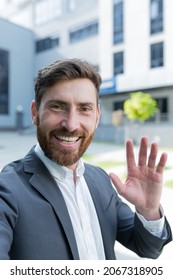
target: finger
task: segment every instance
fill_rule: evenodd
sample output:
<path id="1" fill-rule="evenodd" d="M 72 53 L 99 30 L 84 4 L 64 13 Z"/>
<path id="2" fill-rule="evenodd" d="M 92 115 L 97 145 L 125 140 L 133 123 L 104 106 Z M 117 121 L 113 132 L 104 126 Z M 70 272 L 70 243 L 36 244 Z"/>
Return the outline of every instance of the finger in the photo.
<path id="1" fill-rule="evenodd" d="M 166 153 L 163 153 L 160 158 L 160 160 L 157 167 L 156 172 L 159 172 L 157 173 L 162 174 L 163 173 L 163 169 L 165 168 L 167 160 L 168 157 Z"/>
<path id="2" fill-rule="evenodd" d="M 158 144 L 156 143 L 152 143 L 151 148 L 150 154 L 148 160 L 148 167 L 150 168 L 154 168 L 156 163 L 156 159 L 158 151 Z"/>
<path id="3" fill-rule="evenodd" d="M 148 138 L 146 137 L 142 137 L 141 140 L 139 152 L 138 163 L 139 166 L 144 166 L 146 165 L 147 157 L 148 140 Z"/>
<path id="4" fill-rule="evenodd" d="M 126 145 L 126 152 L 127 164 L 127 168 L 128 170 L 132 169 L 136 166 L 134 153 L 134 149 L 132 140 L 127 140 Z"/>
<path id="5" fill-rule="evenodd" d="M 124 185 L 123 184 L 117 175 L 111 172 L 109 175 L 109 176 L 113 183 L 119 194 L 122 195 L 124 192 Z"/>

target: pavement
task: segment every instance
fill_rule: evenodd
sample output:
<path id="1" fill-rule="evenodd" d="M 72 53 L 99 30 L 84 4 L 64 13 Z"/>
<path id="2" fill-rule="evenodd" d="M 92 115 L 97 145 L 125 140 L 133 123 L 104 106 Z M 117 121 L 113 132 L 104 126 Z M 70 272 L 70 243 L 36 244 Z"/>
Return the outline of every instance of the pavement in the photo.
<path id="1" fill-rule="evenodd" d="M 36 138 L 35 133 L 33 129 L 20 132 L 0 131 L 0 170 L 7 164 L 12 161 L 19 159 L 25 156 L 26 154 L 36 142 Z M 94 154 L 102 160 L 110 160 L 125 161 L 125 146 L 118 146 L 112 143 L 99 143 L 93 142 L 88 149 L 86 153 L 92 155 Z M 167 217 L 173 230 L 173 216 L 172 212 L 173 206 L 173 188 L 164 187 L 163 190 L 161 202 Z M 137 255 L 123 247 L 121 244 L 117 243 L 115 250 L 116 250 L 117 258 L 120 260 L 127 259 L 132 260 L 136 259 L 137 260 L 141 259 Z M 173 148 L 165 149 L 161 146 L 160 151 L 166 151 L 168 154 L 168 164 L 169 169 L 165 170 L 164 178 L 164 182 L 171 180 L 173 180 Z M 173 242 L 166 245 L 159 259 L 164 260 L 173 260 Z M 126 170 L 125 166 L 114 167 L 116 168 L 111 168 L 106 172 L 114 171 L 117 175 L 125 174 Z M 136 155 L 138 150 L 136 147 Z M 129 204 L 132 208 L 134 207 Z"/>

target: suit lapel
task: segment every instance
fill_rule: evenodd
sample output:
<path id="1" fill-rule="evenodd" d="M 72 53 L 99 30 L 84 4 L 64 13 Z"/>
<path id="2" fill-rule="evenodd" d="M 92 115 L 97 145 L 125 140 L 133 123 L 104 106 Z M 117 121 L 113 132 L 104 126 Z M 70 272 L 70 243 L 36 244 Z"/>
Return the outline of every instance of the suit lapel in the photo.
<path id="1" fill-rule="evenodd" d="M 78 253 L 77 246 L 73 229 L 71 222 L 65 202 L 61 192 L 53 178 L 45 166 L 37 156 L 33 150 L 31 150 L 31 151 L 25 158 L 24 164 L 24 168 L 25 172 L 33 173 L 33 174 L 30 179 L 30 183 L 52 206 L 61 223 L 65 233 L 71 249 L 72 253 L 74 259 L 79 259 L 79 255 Z"/>
<path id="2" fill-rule="evenodd" d="M 45 166 L 42 162 L 37 156 L 33 148 L 27 155 L 24 160 L 24 171 L 28 173 L 33 174 L 30 178 L 30 182 L 33 187 L 51 204 L 55 212 L 61 223 L 67 238 L 74 259 L 78 261 L 79 257 L 78 250 L 72 225 L 65 202 L 61 192 L 53 178 Z M 109 228 L 105 214 L 105 210 L 103 206 L 101 197 L 100 188 L 98 188 L 99 183 L 96 178 L 92 177 L 92 172 L 87 169 L 84 175 L 86 181 L 88 186 L 95 206 L 99 221 L 101 229 L 102 235 L 105 251 L 106 259 L 115 259 L 114 253 L 112 249 L 111 241 L 109 232 Z"/>
<path id="3" fill-rule="evenodd" d="M 84 176 L 90 191 L 96 210 L 99 221 L 102 234 L 103 241 L 105 252 L 106 257 L 107 261 L 109 258 L 110 260 L 115 259 L 115 256 L 113 251 L 112 248 L 111 240 L 109 231 L 109 227 L 105 214 L 106 210 L 103 205 L 102 202 L 100 190 L 99 186 L 100 184 L 97 180 L 87 168 Z M 102 192 L 102 187 L 101 190 Z"/>

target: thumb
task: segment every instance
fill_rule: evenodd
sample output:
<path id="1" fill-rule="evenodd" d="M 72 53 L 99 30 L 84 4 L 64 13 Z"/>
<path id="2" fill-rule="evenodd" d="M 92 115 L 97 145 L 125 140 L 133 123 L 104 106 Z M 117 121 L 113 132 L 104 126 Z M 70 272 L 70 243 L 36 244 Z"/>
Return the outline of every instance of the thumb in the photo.
<path id="1" fill-rule="evenodd" d="M 124 194 L 123 193 L 124 187 L 124 185 L 120 179 L 117 175 L 111 172 L 109 175 L 109 176 L 112 181 L 112 182 L 120 195 Z"/>

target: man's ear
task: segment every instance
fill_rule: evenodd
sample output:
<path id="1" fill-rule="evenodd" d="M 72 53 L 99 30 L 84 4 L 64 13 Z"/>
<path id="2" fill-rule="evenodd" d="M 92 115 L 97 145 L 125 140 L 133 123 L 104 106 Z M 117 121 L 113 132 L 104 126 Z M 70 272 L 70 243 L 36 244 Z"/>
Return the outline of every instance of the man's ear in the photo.
<path id="1" fill-rule="evenodd" d="M 96 126 L 97 129 L 99 123 L 101 112 L 100 105 L 98 105 L 97 112 Z"/>
<path id="2" fill-rule="evenodd" d="M 37 119 L 38 114 L 38 110 L 37 109 L 35 100 L 33 100 L 31 104 L 31 109 L 32 123 L 37 126 L 39 124 L 37 123 L 38 117 Z"/>

